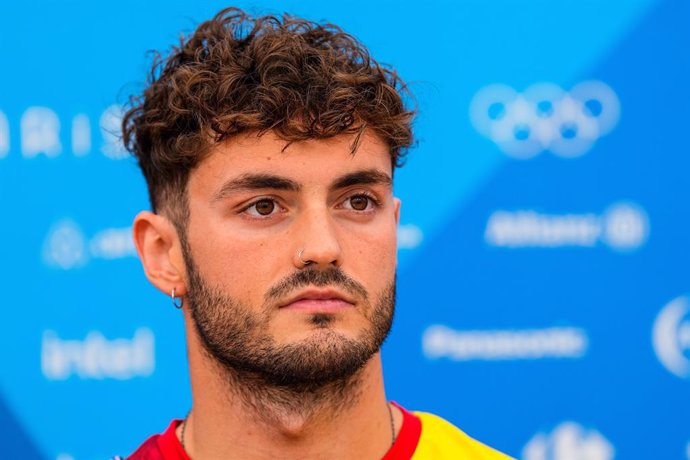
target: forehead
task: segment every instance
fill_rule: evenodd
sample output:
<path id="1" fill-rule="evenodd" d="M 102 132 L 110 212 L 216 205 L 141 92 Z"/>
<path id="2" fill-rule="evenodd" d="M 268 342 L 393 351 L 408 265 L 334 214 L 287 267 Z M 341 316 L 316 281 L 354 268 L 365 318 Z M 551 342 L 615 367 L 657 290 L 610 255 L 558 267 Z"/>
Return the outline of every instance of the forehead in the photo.
<path id="1" fill-rule="evenodd" d="M 282 176 L 303 184 L 322 185 L 327 186 L 337 178 L 352 172 L 364 170 L 376 170 L 392 177 L 392 162 L 389 147 L 378 135 L 366 131 L 353 155 L 352 144 L 355 139 L 355 135 L 342 135 L 322 140 L 311 140 L 289 143 L 270 132 L 260 136 L 253 134 L 240 135 L 214 147 L 210 153 L 191 174 L 189 180 L 189 187 L 192 192 L 212 193 L 228 179 L 248 174 L 269 174 Z"/>

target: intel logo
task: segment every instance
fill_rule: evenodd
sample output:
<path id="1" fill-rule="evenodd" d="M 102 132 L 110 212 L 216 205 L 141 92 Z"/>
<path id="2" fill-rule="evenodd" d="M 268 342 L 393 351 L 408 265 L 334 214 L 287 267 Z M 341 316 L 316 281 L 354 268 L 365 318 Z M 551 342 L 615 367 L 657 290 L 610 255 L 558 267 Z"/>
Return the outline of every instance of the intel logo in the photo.
<path id="1" fill-rule="evenodd" d="M 121 380 L 126 380 L 139 376 L 143 377 L 150 376 L 155 369 L 154 340 L 153 332 L 147 328 L 138 328 L 131 339 L 120 338 L 109 340 L 99 331 L 90 331 L 83 340 L 67 340 L 60 338 L 55 331 L 45 331 L 42 338 L 41 367 L 44 377 L 49 380 L 65 380 L 73 376 L 83 379 L 104 379 L 109 378 Z"/>
<path id="2" fill-rule="evenodd" d="M 599 81 L 585 81 L 566 91 L 552 83 L 540 83 L 531 86 L 521 93 L 506 85 L 495 84 L 484 87 L 476 93 L 470 105 L 470 120 L 477 131 L 497 144 L 504 153 L 516 159 L 529 159 L 547 150 L 561 157 L 572 158 L 585 154 L 600 137 L 610 132 L 617 124 L 620 114 L 620 105 L 617 95 L 608 85 Z"/>

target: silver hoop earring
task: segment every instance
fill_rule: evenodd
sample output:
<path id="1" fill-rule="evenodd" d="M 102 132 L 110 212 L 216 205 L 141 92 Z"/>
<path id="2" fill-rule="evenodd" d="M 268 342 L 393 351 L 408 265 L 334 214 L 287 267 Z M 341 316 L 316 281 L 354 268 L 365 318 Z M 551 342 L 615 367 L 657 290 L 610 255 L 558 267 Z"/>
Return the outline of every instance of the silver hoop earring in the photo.
<path id="1" fill-rule="evenodd" d="M 297 256 L 299 261 L 305 266 L 309 265 L 310 264 L 314 262 L 310 260 L 305 261 L 304 259 L 303 261 L 302 255 L 304 251 L 304 249 L 302 249 L 298 251 Z"/>
<path id="2" fill-rule="evenodd" d="M 180 309 L 183 307 L 183 301 L 182 297 L 176 297 L 176 289 L 177 288 L 173 287 L 171 292 L 171 296 L 172 302 L 175 308 Z"/>

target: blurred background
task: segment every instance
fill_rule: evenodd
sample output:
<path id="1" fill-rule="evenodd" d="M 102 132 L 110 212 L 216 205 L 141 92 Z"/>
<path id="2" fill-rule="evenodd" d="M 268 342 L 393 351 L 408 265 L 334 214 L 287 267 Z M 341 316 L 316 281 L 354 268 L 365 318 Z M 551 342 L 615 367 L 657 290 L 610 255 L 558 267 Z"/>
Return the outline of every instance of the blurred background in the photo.
<path id="1" fill-rule="evenodd" d="M 388 396 L 408 408 L 436 412 L 484 442 L 523 460 L 690 459 L 690 146 L 690 2 L 683 0 L 465 0 L 452 2 L 280 1 L 234 3 L 255 13 L 287 13 L 336 23 L 363 41 L 378 60 L 395 66 L 418 98 L 417 145 L 396 177 L 396 192 L 404 204 L 399 237 L 399 296 L 395 326 L 383 352 Z M 164 430 L 171 418 L 183 417 L 191 405 L 181 315 L 146 281 L 131 242 L 130 227 L 136 211 L 149 208 L 144 180 L 115 137 L 126 96 L 140 91 L 148 68 L 147 49 L 166 49 L 227 2 L 129 1 L 4 2 L 0 9 L 0 263 L 2 290 L 0 425 L 3 459 L 93 460 L 128 454 L 150 434 Z"/>

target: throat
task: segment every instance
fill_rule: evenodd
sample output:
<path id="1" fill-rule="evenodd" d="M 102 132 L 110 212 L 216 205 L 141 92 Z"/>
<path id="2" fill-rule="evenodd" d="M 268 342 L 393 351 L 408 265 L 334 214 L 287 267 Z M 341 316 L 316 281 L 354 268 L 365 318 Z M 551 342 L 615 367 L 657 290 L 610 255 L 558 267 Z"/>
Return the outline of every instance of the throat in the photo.
<path id="1" fill-rule="evenodd" d="M 362 380 L 360 372 L 341 380 L 322 385 L 313 384 L 295 385 L 284 387 L 268 384 L 261 378 L 246 372 L 229 371 L 224 369 L 229 390 L 228 394 L 232 400 L 242 405 L 246 411 L 266 424 L 275 428 L 288 439 L 301 437 L 313 427 L 338 417 L 340 413 L 357 404 L 362 393 Z"/>
<path id="2" fill-rule="evenodd" d="M 305 414 L 292 413 L 288 414 L 274 414 L 272 422 L 272 427 L 276 430 L 278 435 L 286 442 L 298 442 L 308 437 L 318 423 L 312 413 L 310 418 Z"/>

